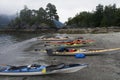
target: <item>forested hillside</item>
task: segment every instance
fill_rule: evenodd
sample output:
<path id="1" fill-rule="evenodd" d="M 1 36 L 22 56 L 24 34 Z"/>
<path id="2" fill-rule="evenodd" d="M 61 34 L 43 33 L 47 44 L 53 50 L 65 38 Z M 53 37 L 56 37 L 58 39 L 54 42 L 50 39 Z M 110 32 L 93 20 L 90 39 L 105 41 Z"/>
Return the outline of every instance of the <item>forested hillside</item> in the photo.
<path id="1" fill-rule="evenodd" d="M 10 28 L 17 29 L 37 29 L 52 28 L 56 28 L 53 21 L 54 19 L 58 21 L 59 21 L 59 16 L 57 14 L 57 10 L 55 6 L 56 5 L 54 5 L 50 3 L 48 3 L 45 9 L 42 7 L 41 7 L 37 10 L 33 9 L 33 10 L 30 9 L 26 6 L 23 7 L 25 8 L 21 10 L 20 13 L 18 13 L 16 18 L 14 20 L 13 19 L 9 25 Z"/>
<path id="2" fill-rule="evenodd" d="M 96 5 L 96 10 L 91 12 L 86 12 L 88 11 L 81 12 L 77 14 L 76 15 L 76 16 L 72 18 L 70 17 L 66 23 L 68 25 L 70 25 L 76 27 L 84 27 L 82 28 L 89 27 L 107 27 L 116 26 L 120 26 L 120 8 L 118 8 L 117 9 L 116 4 L 105 6 L 104 6 L 100 4 L 97 6 Z"/>

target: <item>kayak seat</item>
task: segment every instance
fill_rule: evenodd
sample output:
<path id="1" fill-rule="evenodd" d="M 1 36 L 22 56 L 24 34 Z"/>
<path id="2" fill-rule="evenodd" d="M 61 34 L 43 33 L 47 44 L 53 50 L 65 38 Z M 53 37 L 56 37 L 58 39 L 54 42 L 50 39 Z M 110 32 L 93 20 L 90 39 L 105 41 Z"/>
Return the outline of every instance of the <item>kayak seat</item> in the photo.
<path id="1" fill-rule="evenodd" d="M 69 52 L 69 49 L 67 48 L 63 48 L 65 47 L 57 49 L 58 52 L 65 52 L 63 51 L 68 52 Z"/>
<path id="2" fill-rule="evenodd" d="M 65 64 L 63 63 L 56 65 L 51 65 L 46 67 L 46 70 L 49 71 L 60 69 L 64 68 Z"/>
<path id="3" fill-rule="evenodd" d="M 32 64 L 31 67 L 40 67 L 41 65 L 36 64 Z"/>
<path id="4" fill-rule="evenodd" d="M 12 66 L 8 69 L 11 70 L 18 70 L 28 67 L 26 66 Z"/>
<path id="5" fill-rule="evenodd" d="M 8 68 L 5 67 L 0 67 L 0 72 L 4 71 Z"/>
<path id="6" fill-rule="evenodd" d="M 70 64 L 67 66 L 72 67 L 79 66 L 81 64 Z"/>

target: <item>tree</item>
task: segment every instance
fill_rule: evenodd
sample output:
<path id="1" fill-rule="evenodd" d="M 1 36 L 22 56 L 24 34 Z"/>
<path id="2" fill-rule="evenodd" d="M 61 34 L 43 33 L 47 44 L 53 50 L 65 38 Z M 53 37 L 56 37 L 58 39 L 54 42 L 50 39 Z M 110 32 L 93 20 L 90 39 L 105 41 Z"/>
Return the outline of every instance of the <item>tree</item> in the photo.
<path id="1" fill-rule="evenodd" d="M 53 21 L 54 19 L 59 20 L 59 16 L 57 14 L 57 10 L 55 6 L 56 5 L 54 5 L 50 3 L 48 3 L 45 9 L 41 7 L 40 6 L 39 10 L 36 10 L 32 9 L 34 10 L 28 9 L 28 8 L 25 4 L 24 8 L 20 11 L 19 16 L 16 17 L 16 19 L 12 20 L 10 24 L 12 26 L 14 26 L 14 28 L 21 29 L 27 29 L 36 28 L 34 29 L 39 28 L 43 26 L 44 27 L 42 24 L 46 24 L 45 25 L 50 27 L 51 28 L 56 28 Z"/>
<path id="2" fill-rule="evenodd" d="M 103 18 L 101 22 L 101 26 L 114 26 L 116 21 L 116 5 L 115 4 L 113 5 L 105 6 L 105 8 L 103 14 Z"/>
<path id="3" fill-rule="evenodd" d="M 116 11 L 116 16 L 115 14 L 116 17 L 115 22 L 115 26 L 120 26 L 120 9 L 119 7 Z"/>
<path id="4" fill-rule="evenodd" d="M 55 5 L 54 5 L 50 3 L 48 3 L 46 7 L 46 10 L 48 19 L 53 20 L 54 19 L 59 20 L 59 16 L 57 15 L 57 11 Z"/>
<path id="5" fill-rule="evenodd" d="M 79 14 L 78 13 L 75 17 L 68 19 L 67 25 L 73 25 L 73 24 L 78 26 L 81 27 L 103 27 L 116 26 L 120 26 L 120 8 L 116 8 L 116 4 L 110 5 L 104 7 L 103 5 L 99 4 L 100 5 L 96 6 L 96 10 L 92 12 L 88 12 L 84 11 Z"/>
<path id="6" fill-rule="evenodd" d="M 37 13 L 38 15 L 37 14 L 38 21 L 42 22 L 46 21 L 47 15 L 46 11 L 41 7 L 41 9 L 40 7 Z"/>
<path id="7" fill-rule="evenodd" d="M 73 24 L 77 26 L 78 27 L 89 27 L 93 26 L 93 17 L 92 19 L 93 15 L 93 14 L 89 12 L 83 11 L 85 12 L 80 12 L 82 13 L 78 14 L 73 18 L 69 18 L 67 24 Z"/>
<path id="8" fill-rule="evenodd" d="M 20 19 L 23 21 L 27 23 L 29 23 L 29 22 L 32 18 L 32 11 L 30 9 L 29 10 L 25 4 L 23 11 L 22 9 L 20 12 Z"/>
<path id="9" fill-rule="evenodd" d="M 99 4 L 100 5 L 96 6 L 96 10 L 94 14 L 94 26 L 99 27 L 101 25 L 101 21 L 103 17 L 103 5 Z"/>

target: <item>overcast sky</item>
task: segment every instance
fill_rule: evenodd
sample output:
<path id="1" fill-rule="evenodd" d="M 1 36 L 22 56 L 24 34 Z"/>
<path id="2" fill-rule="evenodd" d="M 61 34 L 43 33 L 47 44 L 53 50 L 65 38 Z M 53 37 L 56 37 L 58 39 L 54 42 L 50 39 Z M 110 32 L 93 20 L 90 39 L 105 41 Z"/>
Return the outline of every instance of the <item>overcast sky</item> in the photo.
<path id="1" fill-rule="evenodd" d="M 82 11 L 90 11 L 95 10 L 95 7 L 99 4 L 105 5 L 114 4 L 114 3 L 118 6 L 116 7 L 120 7 L 120 0 L 0 0 L 0 14 L 14 14 L 18 12 L 25 7 L 23 6 L 26 5 L 29 7 L 27 8 L 34 9 L 39 9 L 41 7 L 46 8 L 46 5 L 49 3 L 51 3 L 55 5 L 57 9 L 57 12 L 60 18 L 60 21 L 64 22 L 68 20 L 67 19 L 70 17 L 73 17 L 78 13 Z"/>

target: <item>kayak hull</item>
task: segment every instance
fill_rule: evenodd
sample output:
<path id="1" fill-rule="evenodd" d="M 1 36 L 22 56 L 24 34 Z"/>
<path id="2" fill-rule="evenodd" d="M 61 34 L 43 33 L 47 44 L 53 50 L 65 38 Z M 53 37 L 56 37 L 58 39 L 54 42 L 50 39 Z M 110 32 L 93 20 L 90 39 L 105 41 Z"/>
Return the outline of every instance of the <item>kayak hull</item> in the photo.
<path id="1" fill-rule="evenodd" d="M 98 50 L 86 51 L 82 51 L 78 50 L 75 52 L 60 52 L 54 51 L 51 49 L 46 50 L 48 55 L 53 56 L 74 56 L 76 54 L 83 54 L 87 56 L 100 55 L 113 51 L 118 50 L 120 50 L 120 48 L 115 48 L 111 49 L 106 49 Z"/>
<path id="2" fill-rule="evenodd" d="M 88 66 L 87 64 L 78 64 L 75 66 L 69 67 L 65 66 L 65 67 L 60 69 L 48 70 L 48 72 L 46 67 L 46 72 L 36 71 L 38 72 L 0 72 L 0 75 L 13 76 L 22 76 L 35 75 L 42 75 L 53 74 L 66 73 L 72 73 L 80 70 Z"/>

